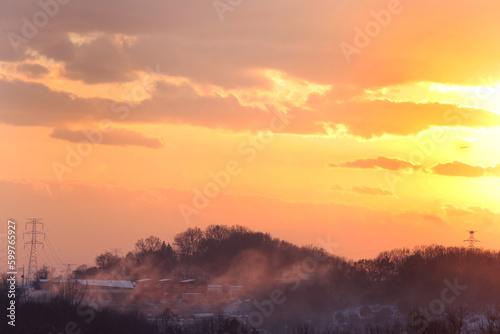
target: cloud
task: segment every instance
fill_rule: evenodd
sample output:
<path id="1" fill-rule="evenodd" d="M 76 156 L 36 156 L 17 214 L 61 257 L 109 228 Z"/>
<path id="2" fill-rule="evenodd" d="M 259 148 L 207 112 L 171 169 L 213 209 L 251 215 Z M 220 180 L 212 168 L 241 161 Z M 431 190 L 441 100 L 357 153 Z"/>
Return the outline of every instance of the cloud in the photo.
<path id="1" fill-rule="evenodd" d="M 495 215 L 495 212 L 488 208 L 479 206 L 475 206 L 471 205 L 463 207 L 458 207 L 453 204 L 449 203 L 443 205 L 443 208 L 448 216 L 459 217 L 466 215 L 468 216 L 473 215 Z"/>
<path id="2" fill-rule="evenodd" d="M 500 177 L 500 165 L 495 164 L 490 166 L 484 166 L 480 164 L 472 165 L 456 160 L 455 161 L 443 163 L 439 163 L 431 167 L 430 171 L 436 174 L 448 176 L 455 176 L 475 178 L 478 177 Z"/>
<path id="3" fill-rule="evenodd" d="M 27 125 L 31 126 L 35 125 L 50 126 L 65 124 L 79 121 L 105 118 L 111 118 L 112 114 L 110 110 L 111 102 L 100 99 L 90 99 L 80 98 L 67 93 L 53 91 L 44 85 L 36 83 L 30 83 L 17 80 L 8 81 L 0 79 L 0 122 L 16 125 Z"/>
<path id="4" fill-rule="evenodd" d="M 331 188 L 332 190 L 337 191 L 342 191 L 344 188 L 342 186 L 338 185 L 333 185 Z"/>
<path id="5" fill-rule="evenodd" d="M 385 196 L 391 196 L 395 194 L 392 192 L 382 188 L 376 187 L 365 186 L 343 187 L 339 185 L 334 185 L 330 188 L 335 191 L 342 191 L 354 193 L 364 195 Z"/>
<path id="6" fill-rule="evenodd" d="M 156 149 L 162 148 L 163 146 L 162 142 L 157 138 L 146 137 L 142 133 L 128 130 L 110 128 L 108 133 L 103 134 L 102 141 L 98 143 L 104 145 L 129 146 L 138 146 Z M 56 128 L 50 136 L 53 138 L 65 140 L 75 143 L 92 141 L 84 134 L 91 134 L 93 129 L 76 131 L 64 128 Z"/>
<path id="7" fill-rule="evenodd" d="M 410 162 L 396 158 L 389 158 L 380 156 L 376 158 L 360 159 L 339 163 L 333 163 L 329 164 L 330 167 L 335 168 L 369 169 L 379 169 L 395 171 L 409 168 L 413 170 L 423 170 L 427 173 L 431 173 L 439 175 L 452 176 L 473 177 L 500 177 L 500 165 L 495 164 L 490 166 L 484 166 L 480 164 L 472 165 L 457 160 L 451 162 L 439 163 L 429 168 L 424 169 L 422 166 L 414 164 Z"/>
<path id="8" fill-rule="evenodd" d="M 375 22 L 371 13 L 387 8 L 387 0 L 361 0 L 355 2 L 320 0 L 313 6 L 299 0 L 249 1 L 225 13 L 225 20 L 221 22 L 211 1 L 175 1 L 145 0 L 140 2 L 112 0 L 106 1 L 75 1 L 59 6 L 58 12 L 26 45 L 23 52 L 16 55 L 7 38 L 0 38 L 0 59 L 12 61 L 29 58 L 32 50 L 50 58 L 73 62 L 68 73 L 76 79 L 91 82 L 127 79 L 137 69 L 160 64 L 176 75 L 186 77 L 198 82 L 205 82 L 228 87 L 245 87 L 262 84 L 251 71 L 256 68 L 271 68 L 318 83 L 334 83 L 345 86 L 355 86 L 357 90 L 420 81 L 469 83 L 476 84 L 489 75 L 500 78 L 500 69 L 497 65 L 498 46 L 495 42 L 500 25 L 495 15 L 500 9 L 500 4 L 485 0 L 463 2 L 458 5 L 450 0 L 437 2 L 426 0 L 401 5 L 401 13 L 391 17 L 390 24 L 380 28 L 381 33 L 369 38 L 369 45 L 362 47 L 349 64 L 340 48 L 341 42 L 355 45 L 356 27 L 363 31 L 369 22 Z M 22 35 L 23 17 L 30 19 L 41 9 L 37 2 L 16 1 L 1 1 L 0 12 L 7 14 L 0 19 L 4 32 Z M 79 49 L 67 38 L 67 31 L 83 35 L 97 32 L 106 36 L 123 35 L 133 37 L 135 41 L 118 52 L 112 44 L 108 51 L 96 46 L 84 46 Z M 83 64 L 84 59 L 92 59 L 107 65 L 112 58 L 116 61 L 116 69 L 98 74 L 95 69 L 102 68 L 101 64 Z M 428 20 L 429 9 L 433 14 L 432 20 Z M 118 75 L 118 68 L 122 68 L 122 76 Z M 463 45 L 470 45 L 464 53 Z M 106 56 L 101 59 L 96 57 L 101 54 Z M 426 20 L 426 26 L 418 24 Z"/>
<path id="9" fill-rule="evenodd" d="M 89 43 L 85 43 L 81 45 L 74 46 L 74 55 L 70 61 L 67 61 L 62 72 L 65 77 L 75 80 L 79 80 L 88 84 L 120 82 L 133 81 L 136 77 L 135 71 L 139 69 L 132 63 L 130 54 L 127 51 L 131 43 L 127 38 L 102 35 L 93 40 Z"/>
<path id="10" fill-rule="evenodd" d="M 395 194 L 385 189 L 384 189 L 376 187 L 363 186 L 360 186 L 356 187 L 352 187 L 351 190 L 352 191 L 359 194 L 370 195 L 391 196 Z"/>
<path id="11" fill-rule="evenodd" d="M 153 0 L 147 0 L 139 2 L 111 0 L 105 3 L 94 0 L 83 2 L 72 1 L 66 5 L 61 5 L 58 14 L 51 18 L 47 26 L 28 42 L 19 57 L 29 57 L 28 48 L 51 58 L 72 61 L 71 56 L 80 57 L 72 44 L 58 35 L 69 31 L 82 35 L 99 32 L 106 36 L 123 35 L 134 37 L 134 43 L 125 48 L 126 53 L 113 53 L 118 67 L 123 65 L 123 76 L 130 75 L 133 70 L 160 64 L 177 75 L 191 78 L 196 81 L 217 84 L 227 87 L 248 86 L 262 83 L 250 72 L 255 68 L 291 69 L 295 76 L 325 75 L 325 70 L 311 64 L 306 58 L 328 59 L 329 53 L 319 53 L 314 45 L 335 35 L 333 31 L 318 28 L 306 22 L 314 23 L 321 17 L 324 24 L 329 24 L 329 13 L 336 6 L 325 0 L 321 8 L 308 6 L 310 13 L 304 16 L 305 22 L 298 27 L 294 18 L 298 13 L 305 14 L 302 2 L 297 0 L 289 1 L 280 0 L 273 4 L 264 1 L 250 2 L 245 5 L 246 9 L 229 13 L 234 19 L 221 22 L 212 3 L 188 0 L 184 2 Z M 34 3 L 0 3 L 0 11 L 9 14 L 9 19 L 4 18 L 1 23 L 6 32 L 21 35 L 22 17 L 30 17 L 41 8 Z M 87 78 L 86 70 L 93 71 L 90 63 L 86 68 L 81 64 L 82 71 L 74 71 L 74 77 Z M 5 37 L 1 48 L 6 50 L 4 59 L 15 54 Z M 110 72 L 108 78 L 105 72 L 99 76 L 99 80 L 112 80 L 117 72 Z M 276 6 L 280 7 L 279 21 L 275 15 L 261 16 L 262 12 L 274 13 Z M 98 55 L 92 47 L 82 46 L 82 52 Z M 129 56 L 133 63 L 132 68 L 127 60 Z M 100 64 L 94 64 L 98 69 Z"/>
<path id="12" fill-rule="evenodd" d="M 486 207 L 474 205 L 459 206 L 449 203 L 445 203 L 447 204 L 443 204 L 442 208 L 445 214 L 448 219 L 452 219 L 456 221 L 463 221 L 469 224 L 474 221 L 475 226 L 482 224 L 489 225 L 491 226 L 500 222 L 500 214 Z"/>
<path id="13" fill-rule="evenodd" d="M 85 98 L 59 91 L 55 91 L 40 83 L 31 83 L 18 80 L 0 80 L 0 121 L 10 124 L 24 125 L 60 126 L 78 122 L 99 121 L 106 118 L 115 122 L 140 123 L 158 123 L 183 124 L 237 131 L 256 131 L 268 126 L 274 114 L 267 108 L 244 105 L 240 99 L 232 93 L 224 94 L 201 94 L 189 83 L 178 84 L 159 82 L 151 92 L 151 97 L 136 104 L 132 107 L 124 102 L 101 98 Z M 289 113 L 293 118 L 281 132 L 299 134 L 326 134 L 325 124 L 345 126 L 351 134 L 365 138 L 387 134 L 406 136 L 416 134 L 433 126 L 455 126 L 488 127 L 500 126 L 500 116 L 488 111 L 477 109 L 468 109 L 439 104 L 394 103 L 386 101 L 374 101 L 338 103 L 327 112 L 324 105 L 315 106 L 317 100 L 322 98 L 317 94 L 308 95 L 312 101 L 303 108 L 289 106 Z M 119 109 L 127 109 L 126 115 Z M 283 100 L 283 105 L 287 106 L 288 102 Z"/>
<path id="14" fill-rule="evenodd" d="M 446 224 L 446 220 L 439 216 L 437 212 L 436 213 L 426 212 L 422 210 L 417 210 L 415 211 L 406 211 L 399 214 L 395 214 L 396 218 L 396 221 L 402 220 L 419 221 L 423 221 L 428 227 L 430 226 L 435 227 L 440 225 L 444 227 Z"/>
<path id="15" fill-rule="evenodd" d="M 409 168 L 416 170 L 422 168 L 419 166 L 407 161 L 396 158 L 389 158 L 382 156 L 376 158 L 362 159 L 340 163 L 331 163 L 329 166 L 333 168 L 342 168 L 365 169 L 385 169 L 394 171 Z"/>
<path id="16" fill-rule="evenodd" d="M 343 102 L 336 101 L 334 96 L 313 96 L 307 106 L 313 111 L 305 112 L 297 111 L 299 123 L 303 130 L 310 129 L 314 125 L 322 122 L 327 123 L 334 127 L 338 125 L 344 125 L 350 134 L 363 138 L 381 137 L 385 134 L 403 136 L 413 135 L 436 126 L 456 127 L 460 126 L 473 127 L 491 127 L 500 126 L 500 115 L 482 109 L 468 108 L 457 105 L 441 103 L 425 103 L 377 101 Z"/>
<path id="17" fill-rule="evenodd" d="M 131 122 L 156 123 L 160 121 L 177 124 L 187 124 L 208 127 L 217 127 L 236 130 L 260 129 L 268 125 L 273 116 L 271 113 L 255 108 L 243 107 L 233 95 L 223 97 L 219 95 L 201 97 L 188 85 L 179 86 L 166 84 L 159 84 L 153 98 L 132 106 L 128 103 L 98 98 L 82 98 L 63 92 L 54 91 L 42 84 L 36 83 L 29 83 L 18 80 L 9 81 L 0 79 L 0 121 L 10 124 L 19 125 L 33 125 L 56 126 L 79 122 L 109 120 L 116 122 Z"/>
<path id="18" fill-rule="evenodd" d="M 21 73 L 25 74 L 30 77 L 33 78 L 40 78 L 49 73 L 49 70 L 45 67 L 39 64 L 27 63 L 23 63 L 16 66 L 16 70 Z"/>
<path id="19" fill-rule="evenodd" d="M 462 141 L 468 143 L 472 143 L 478 140 L 480 138 L 474 137 L 463 137 L 459 135 L 457 135 L 457 138 Z"/>
<path id="20" fill-rule="evenodd" d="M 362 101 L 350 98 L 361 95 L 365 90 L 419 82 L 483 84 L 483 78 L 500 77 L 500 67 L 496 66 L 497 43 L 484 43 L 485 40 L 495 40 L 500 24 L 494 15 L 500 4 L 479 1 L 482 5 L 491 6 L 489 11 L 479 12 L 477 3 L 468 1 L 458 6 L 448 0 L 439 3 L 424 1 L 404 5 L 401 13 L 363 48 L 351 63 L 347 63 L 339 46 L 342 42 L 354 44 L 356 26 L 361 29 L 374 20 L 370 13 L 387 7 L 387 0 L 349 2 L 320 0 L 314 7 L 298 0 L 250 1 L 224 14 L 228 17 L 221 23 L 212 2 L 147 0 L 140 2 L 111 0 L 106 2 L 90 0 L 59 5 L 57 14 L 24 45 L 23 52 L 16 54 L 7 38 L 0 38 L 0 59 L 14 63 L 26 60 L 44 59 L 62 70 L 53 76 L 82 82 L 88 85 L 125 82 L 135 79 L 144 68 L 158 65 L 172 76 L 185 78 L 192 83 L 216 85 L 211 96 L 200 96 L 189 87 L 159 86 L 151 100 L 144 101 L 138 107 L 143 113 L 134 115 L 124 121 L 153 122 L 160 121 L 237 130 L 259 130 L 269 117 L 265 111 L 241 106 L 236 95 L 220 93 L 220 89 L 251 89 L 252 98 L 271 86 L 270 80 L 259 73 L 264 69 L 276 70 L 297 81 L 306 80 L 311 83 L 333 85 L 331 96 L 308 96 L 304 101 L 304 107 L 291 110 L 296 119 L 284 131 L 292 133 L 311 134 L 325 133 L 325 125 L 332 128 L 342 124 L 354 136 L 365 138 L 379 137 L 386 134 L 403 136 L 414 135 L 435 126 L 500 127 L 500 116 L 486 110 L 465 108 L 448 104 L 380 101 Z M 35 89 L 44 94 L 34 94 L 32 101 L 22 101 L 23 92 L 1 93 L 0 120 L 16 125 L 59 125 L 74 121 L 99 119 L 113 101 L 84 99 L 59 92 L 49 92 L 46 88 L 29 86 L 28 95 Z M 22 34 L 23 16 L 29 19 L 42 8 L 35 2 L 0 2 L 0 12 L 7 14 L 0 19 L 6 37 L 9 33 Z M 429 5 L 435 18 L 419 29 L 415 29 L 415 23 L 427 18 Z M 469 13 L 476 13 L 486 27 L 469 22 Z M 461 40 L 449 39 L 459 32 Z M 463 44 L 471 45 L 464 53 Z M 27 73 L 21 66 L 18 71 Z"/>

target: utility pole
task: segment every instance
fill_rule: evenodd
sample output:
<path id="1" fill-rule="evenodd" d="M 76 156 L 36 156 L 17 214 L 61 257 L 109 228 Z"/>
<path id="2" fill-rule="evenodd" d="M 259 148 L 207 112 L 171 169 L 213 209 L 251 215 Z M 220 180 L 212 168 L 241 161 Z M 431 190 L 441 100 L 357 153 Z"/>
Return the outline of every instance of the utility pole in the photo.
<path id="1" fill-rule="evenodd" d="M 122 248 L 111 248 L 111 252 L 117 257 L 118 257 L 120 256 L 118 255 L 123 253 L 121 249 Z"/>
<path id="2" fill-rule="evenodd" d="M 26 249 L 26 245 L 30 245 L 30 249 L 29 264 L 28 271 L 27 282 L 31 284 L 37 281 L 38 269 L 38 245 L 44 246 L 43 242 L 38 241 L 38 236 L 42 234 L 45 239 L 45 233 L 38 231 L 38 225 L 43 229 L 45 225 L 40 221 L 43 219 L 31 218 L 26 224 L 26 229 L 28 229 L 28 225 L 31 225 L 31 232 L 25 232 L 24 235 L 30 235 L 32 239 L 28 242 L 25 242 L 24 246 Z"/>
<path id="3" fill-rule="evenodd" d="M 78 264 L 70 263 L 64 263 L 62 264 L 67 266 L 66 273 L 67 279 L 70 279 L 72 271 L 71 267 L 72 265 L 76 265 Z"/>
<path id="4" fill-rule="evenodd" d="M 464 241 L 464 242 L 468 242 L 469 244 L 468 248 L 471 249 L 477 248 L 475 246 L 476 241 L 477 242 L 481 242 L 479 240 L 475 239 L 475 233 L 479 231 L 467 230 L 467 231 L 469 234 L 469 238 L 465 240 Z"/>

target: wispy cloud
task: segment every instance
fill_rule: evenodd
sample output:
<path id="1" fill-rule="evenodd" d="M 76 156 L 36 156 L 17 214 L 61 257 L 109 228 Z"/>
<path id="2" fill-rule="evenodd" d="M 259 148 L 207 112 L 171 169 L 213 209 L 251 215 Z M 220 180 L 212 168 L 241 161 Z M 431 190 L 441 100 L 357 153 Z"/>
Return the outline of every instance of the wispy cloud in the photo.
<path id="1" fill-rule="evenodd" d="M 482 177 L 500 177 L 500 165 L 495 164 L 488 166 L 484 166 L 480 164 L 473 165 L 469 164 L 457 160 L 451 162 L 439 163 L 431 167 L 430 170 L 432 173 L 441 175 L 450 176 L 471 177 L 469 178 Z"/>
<path id="2" fill-rule="evenodd" d="M 104 145 L 127 146 L 137 146 L 158 149 L 163 147 L 162 142 L 157 138 L 148 137 L 139 132 L 121 129 L 114 129 L 105 134 L 100 144 Z M 84 134 L 93 132 L 90 130 L 82 130 L 76 131 L 65 128 L 56 128 L 50 136 L 53 138 L 60 139 L 75 143 L 89 141 L 89 138 Z"/>
<path id="3" fill-rule="evenodd" d="M 339 185 L 335 185 L 330 188 L 335 191 L 341 191 L 359 194 L 363 195 L 384 196 L 392 196 L 395 194 L 390 191 L 382 188 L 377 187 L 363 186 L 343 187 Z"/>
<path id="4" fill-rule="evenodd" d="M 346 162 L 336 163 L 331 163 L 329 166 L 333 168 L 342 168 L 365 169 L 382 169 L 395 171 L 398 170 L 409 168 L 416 170 L 422 167 L 407 161 L 396 158 L 391 158 L 380 156 L 376 158 L 360 159 Z"/>

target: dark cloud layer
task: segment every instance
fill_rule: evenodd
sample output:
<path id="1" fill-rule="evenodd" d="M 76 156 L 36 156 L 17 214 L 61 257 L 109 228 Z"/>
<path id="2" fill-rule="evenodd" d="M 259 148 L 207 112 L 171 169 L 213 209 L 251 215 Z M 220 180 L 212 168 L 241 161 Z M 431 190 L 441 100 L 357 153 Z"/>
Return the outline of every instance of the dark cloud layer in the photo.
<path id="1" fill-rule="evenodd" d="M 193 88 L 186 84 L 179 86 L 162 83 L 157 85 L 151 98 L 133 106 L 124 102 L 117 102 L 107 99 L 77 97 L 67 93 L 53 91 L 41 84 L 18 81 L 0 80 L 0 121 L 8 124 L 58 126 L 74 122 L 99 121 L 105 118 L 118 122 L 150 123 L 159 121 L 177 124 L 185 124 L 239 131 L 243 130 L 259 130 L 268 126 L 274 114 L 266 110 L 241 105 L 237 98 L 231 94 L 225 97 L 219 95 L 199 96 Z M 332 126 L 343 125 L 354 135 L 365 138 L 370 138 L 384 134 L 403 135 L 411 135 L 427 129 L 431 126 L 500 126 L 500 116 L 485 110 L 460 108 L 455 106 L 440 104 L 393 103 L 386 101 L 370 101 L 358 103 L 351 102 L 339 104 L 334 108 L 328 110 L 319 108 L 311 110 L 291 108 L 289 113 L 292 117 L 283 132 L 304 134 L 311 133 L 325 133 L 324 124 Z"/>
<path id="2" fill-rule="evenodd" d="M 496 18 L 500 4 L 489 1 L 463 1 L 458 5 L 450 0 L 437 2 L 428 0 L 411 3 L 401 3 L 401 10 L 365 45 L 356 44 L 356 28 L 363 30 L 368 22 L 374 22 L 373 13 L 387 9 L 389 3 L 385 0 L 335 1 L 322 0 L 311 4 L 300 0 L 244 1 L 225 13 L 222 22 L 211 1 L 185 0 L 181 1 L 143 0 L 73 1 L 59 6 L 53 16 L 26 45 L 48 57 L 77 63 L 72 65 L 83 71 L 87 66 L 78 66 L 80 60 L 89 59 L 100 54 L 112 57 L 123 70 L 121 79 L 114 71 L 97 76 L 103 82 L 128 78 L 137 69 L 159 64 L 178 75 L 189 77 L 195 81 L 215 83 L 227 87 L 244 86 L 255 83 L 251 70 L 257 68 L 273 68 L 317 83 L 336 83 L 348 86 L 355 85 L 360 89 L 420 81 L 449 82 L 476 84 L 491 74 L 500 76 L 494 44 L 483 41 L 495 41 L 500 24 Z M 22 35 L 23 17 L 32 23 L 34 14 L 42 10 L 37 2 L 25 1 L 1 1 L 0 12 L 7 14 L 0 18 L 5 34 L 0 40 L 0 59 L 9 60 L 29 57 L 28 53 L 15 54 L 7 37 L 9 32 Z M 116 52 L 117 45 L 108 44 L 109 50 L 100 49 L 92 44 L 80 46 L 71 45 L 65 35 L 69 32 L 83 34 L 98 32 L 108 36 L 119 35 L 133 36 L 136 40 L 122 52 Z M 349 43 L 360 50 L 349 64 L 340 47 L 341 43 Z M 88 81 L 87 73 L 78 70 L 68 73 L 73 77 Z M 481 16 L 481 22 L 469 19 L 475 15 Z M 95 74 L 89 82 L 96 82 Z M 417 24 L 425 20 L 427 25 Z"/>
<path id="3" fill-rule="evenodd" d="M 19 125 L 32 125 L 52 126 L 87 120 L 98 119 L 100 115 L 104 115 L 104 111 L 109 110 L 109 103 L 106 109 L 106 101 L 99 99 L 88 99 L 80 98 L 64 92 L 56 92 L 41 84 L 35 83 L 29 83 L 18 80 L 10 81 L 0 80 L 0 121 L 10 124 Z"/>
<path id="4" fill-rule="evenodd" d="M 48 0 L 42 3 L 58 4 L 46 22 L 26 36 L 27 28 L 43 10 L 38 2 L 18 1 L 0 1 L 0 23 L 5 33 L 0 38 L 0 60 L 12 62 L 34 61 L 37 54 L 60 63 L 62 77 L 90 84 L 127 82 L 137 78 L 139 72 L 158 65 L 169 75 L 188 78 L 191 82 L 213 84 L 226 88 L 269 88 L 270 81 L 259 75 L 256 69 L 273 69 L 285 73 L 286 77 L 333 86 L 331 95 L 311 97 L 304 107 L 291 110 L 296 119 L 284 130 L 293 133 L 324 133 L 324 125 L 343 125 L 355 136 L 371 138 L 389 134 L 404 136 L 414 134 L 434 126 L 455 126 L 488 127 L 500 125 L 500 116 L 485 110 L 463 108 L 446 104 L 395 103 L 388 101 L 370 101 L 344 102 L 368 89 L 425 81 L 459 84 L 484 84 L 484 78 L 500 77 L 496 45 L 485 41 L 496 41 L 500 24 L 496 16 L 500 6 L 487 1 L 435 2 L 428 0 L 401 4 L 401 10 L 364 46 L 356 45 L 356 32 L 374 20 L 373 13 L 385 10 L 389 4 L 385 0 L 335 1 L 321 0 L 313 5 L 300 0 L 245 1 L 226 12 L 222 21 L 211 1 L 113 0 L 70 1 L 66 4 Z M 172 87 L 165 85 L 158 88 L 151 100 L 144 101 L 137 109 L 143 111 L 119 121 L 149 122 L 160 121 L 239 130 L 260 128 L 270 117 L 265 111 L 241 106 L 234 96 L 199 97 L 188 87 Z M 20 125 L 62 125 L 75 121 L 99 119 L 108 112 L 113 101 L 72 97 L 67 94 L 50 91 L 44 86 L 0 81 L 0 121 Z M 38 77 L 45 71 L 37 65 L 20 65 L 18 71 Z M 343 42 L 353 45 L 359 50 L 349 63 L 340 47 Z M 469 19 L 474 14 L 481 14 L 483 25 Z M 490 10 L 480 12 L 481 5 Z"/>
<path id="5" fill-rule="evenodd" d="M 39 78 L 44 76 L 42 75 L 48 74 L 49 70 L 45 67 L 41 65 L 37 64 L 25 63 L 23 63 L 16 66 L 16 70 L 21 73 L 25 74 L 30 77 L 33 78 Z"/>

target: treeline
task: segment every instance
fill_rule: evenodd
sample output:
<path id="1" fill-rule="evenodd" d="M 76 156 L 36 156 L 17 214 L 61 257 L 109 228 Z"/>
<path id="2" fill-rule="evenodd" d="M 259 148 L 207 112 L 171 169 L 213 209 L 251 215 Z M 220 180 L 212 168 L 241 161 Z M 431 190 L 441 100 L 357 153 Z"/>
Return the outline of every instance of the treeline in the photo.
<path id="1" fill-rule="evenodd" d="M 175 236 L 171 244 L 154 236 L 138 240 L 134 250 L 122 257 L 106 252 L 96 257 L 96 265 L 89 268 L 82 266 L 72 273 L 76 278 L 93 277 L 111 277 L 118 279 L 124 276 L 137 278 L 168 277 L 177 271 L 193 271 L 210 273 L 213 279 L 224 277 L 237 279 L 248 285 L 258 287 L 259 291 L 272 289 L 276 284 L 292 284 L 300 278 L 301 288 L 292 295 L 306 293 L 315 299 L 314 305 L 346 307 L 370 302 L 387 303 L 396 302 L 405 310 L 412 306 L 428 303 L 437 297 L 448 283 L 457 284 L 462 288 L 456 302 L 490 304 L 500 302 L 500 253 L 495 251 L 433 245 L 411 249 L 397 249 L 380 253 L 376 258 L 353 261 L 330 254 L 326 250 L 311 246 L 298 246 L 271 236 L 267 233 L 255 232 L 240 226 L 211 225 L 204 230 L 197 228 L 189 228 Z M 49 274 L 45 267 L 44 274 Z"/>
<path id="2" fill-rule="evenodd" d="M 246 311 L 248 315 L 254 311 L 261 315 L 263 328 L 282 329 L 285 322 L 298 333 L 340 333 L 350 324 L 361 326 L 397 326 L 389 323 L 398 317 L 402 324 L 407 325 L 407 316 L 416 316 L 417 320 L 425 320 L 426 328 L 441 328 L 445 326 L 449 308 L 468 307 L 469 312 L 489 315 L 491 329 L 488 333 L 500 333 L 498 312 L 489 314 L 488 308 L 500 303 L 500 253 L 496 251 L 434 245 L 409 249 L 399 249 L 382 252 L 376 258 L 356 261 L 344 259 L 314 246 L 298 246 L 273 237 L 266 233 L 256 232 L 240 226 L 211 225 L 205 229 L 191 228 L 175 236 L 171 243 L 154 236 L 138 240 L 134 249 L 123 257 L 109 252 L 97 255 L 94 267 L 80 267 L 72 273 L 75 278 L 96 278 L 119 279 L 162 278 L 174 275 L 189 275 L 189 271 L 210 273 L 213 280 L 234 280 L 247 286 L 249 292 L 246 296 L 253 308 Z M 397 305 L 397 311 L 387 311 L 382 323 L 364 323 L 353 316 L 346 318 L 343 311 L 364 305 Z M 40 322 L 53 311 L 59 321 L 73 317 L 74 308 L 64 306 L 64 301 L 51 299 L 49 306 L 40 311 Z M 99 316 L 110 316 L 110 322 L 126 323 L 121 314 L 108 309 Z M 28 301 L 21 304 L 20 314 L 33 307 L 27 314 L 32 314 L 40 301 Z M 140 314 L 128 314 L 128 321 L 136 321 L 139 325 L 144 320 Z M 329 329 L 322 325 L 335 314 L 335 326 Z M 384 330 L 374 328 L 366 333 L 390 333 L 394 331 L 388 327 Z M 163 320 L 173 325 L 175 316 L 163 314 Z M 207 333 L 216 333 L 215 324 L 205 322 L 203 326 L 213 326 Z M 41 274 L 50 277 L 51 270 L 43 267 Z M 217 328 L 221 328 L 221 319 L 216 318 Z M 156 328 L 149 331 L 153 333 L 160 329 Z M 127 327 L 135 328 L 131 322 Z M 174 328 L 167 331 L 175 333 Z M 94 324 L 100 324 L 99 318 Z M 226 326 L 235 326 L 225 322 Z M 26 315 L 26 320 L 33 317 Z"/>
<path id="3" fill-rule="evenodd" d="M 210 273 L 214 277 L 219 277 L 230 272 L 236 265 L 254 260 L 260 257 L 259 261 L 264 260 L 262 269 L 268 274 L 272 274 L 318 252 L 325 252 L 316 247 L 310 246 L 300 247 L 279 239 L 273 238 L 267 233 L 255 232 L 245 227 L 239 226 L 210 225 L 204 230 L 196 227 L 177 234 L 171 244 L 155 236 L 151 236 L 137 241 L 134 250 L 122 257 L 110 252 L 106 252 L 97 256 L 93 267 L 81 266 L 74 271 L 73 275 L 77 278 L 100 276 L 112 274 L 116 277 L 118 273 L 125 276 L 133 276 L 137 278 L 156 276 L 166 277 L 177 269 Z M 44 267 L 43 275 L 48 271 Z"/>
<path id="4" fill-rule="evenodd" d="M 500 283 L 498 279 L 500 272 L 500 253 L 496 251 L 432 245 L 424 247 L 417 247 L 412 250 L 402 249 L 383 252 L 373 259 L 347 262 L 347 267 L 342 263 L 340 267 L 330 270 L 330 281 L 335 282 L 352 296 L 358 296 L 365 300 L 375 300 L 383 302 L 397 301 L 408 306 L 414 305 L 422 302 L 427 303 L 439 297 L 444 289 L 453 290 L 457 298 L 455 302 L 462 303 L 497 304 L 500 300 Z"/>
<path id="5" fill-rule="evenodd" d="M 409 249 L 399 249 L 382 252 L 376 258 L 356 261 L 344 259 L 314 246 L 297 246 L 264 233 L 252 231 L 244 227 L 212 225 L 205 229 L 191 228 L 177 235 L 170 243 L 153 236 L 137 241 L 134 250 L 121 257 L 108 252 L 96 257 L 96 265 L 90 268 L 80 267 L 72 273 L 77 278 L 101 278 L 118 279 L 161 278 L 185 274 L 190 271 L 211 273 L 213 280 L 233 280 L 248 287 L 248 298 L 261 304 L 268 301 L 273 291 L 280 288 L 285 303 L 274 305 L 272 315 L 264 316 L 265 324 L 281 324 L 285 318 L 297 321 L 319 321 L 341 310 L 362 305 L 379 304 L 397 305 L 399 314 L 407 314 L 414 309 L 433 310 L 432 319 L 445 315 L 441 307 L 468 305 L 469 309 L 484 313 L 487 305 L 497 305 L 500 300 L 500 253 L 496 251 L 434 245 Z"/>

